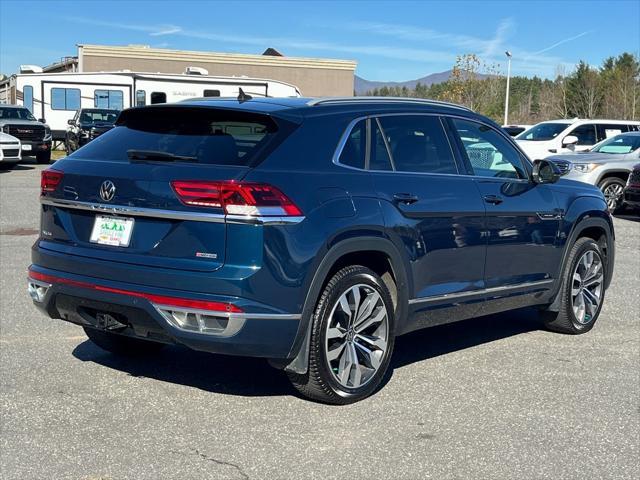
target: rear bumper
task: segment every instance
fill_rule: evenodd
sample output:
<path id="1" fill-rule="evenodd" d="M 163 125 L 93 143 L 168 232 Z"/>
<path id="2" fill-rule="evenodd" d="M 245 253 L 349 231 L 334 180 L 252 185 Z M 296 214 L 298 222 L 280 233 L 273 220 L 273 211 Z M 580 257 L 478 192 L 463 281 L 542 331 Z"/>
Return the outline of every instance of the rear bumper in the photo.
<path id="1" fill-rule="evenodd" d="M 625 188 L 624 193 L 623 201 L 627 204 L 636 207 L 640 207 L 640 186 L 629 186 Z"/>
<path id="2" fill-rule="evenodd" d="M 51 318 L 64 320 L 87 327 L 109 330 L 113 333 L 159 342 L 181 344 L 195 350 L 224 354 L 282 359 L 287 358 L 294 343 L 300 320 L 300 315 L 278 311 L 268 306 L 253 303 L 241 298 L 206 295 L 202 295 L 185 298 L 184 291 L 160 290 L 155 288 L 142 291 L 140 286 L 111 282 L 69 274 L 33 265 L 30 269 L 29 290 L 35 305 Z M 164 305 L 163 299 L 179 299 L 184 302 L 194 302 L 229 305 L 240 311 L 211 310 Z M 183 318 L 192 314 L 193 324 L 208 325 L 203 331 L 192 331 L 179 327 L 176 318 Z M 106 323 L 105 318 L 112 319 Z"/>

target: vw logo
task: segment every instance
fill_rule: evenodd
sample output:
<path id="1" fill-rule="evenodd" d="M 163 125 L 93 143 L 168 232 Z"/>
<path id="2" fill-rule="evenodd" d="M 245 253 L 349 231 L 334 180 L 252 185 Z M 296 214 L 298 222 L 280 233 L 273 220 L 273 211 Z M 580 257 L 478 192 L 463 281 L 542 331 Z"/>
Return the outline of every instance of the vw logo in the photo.
<path id="1" fill-rule="evenodd" d="M 109 180 L 105 180 L 101 185 L 99 190 L 99 194 L 102 200 L 106 202 L 110 202 L 114 197 L 116 190 L 116 188 L 113 182 Z"/>

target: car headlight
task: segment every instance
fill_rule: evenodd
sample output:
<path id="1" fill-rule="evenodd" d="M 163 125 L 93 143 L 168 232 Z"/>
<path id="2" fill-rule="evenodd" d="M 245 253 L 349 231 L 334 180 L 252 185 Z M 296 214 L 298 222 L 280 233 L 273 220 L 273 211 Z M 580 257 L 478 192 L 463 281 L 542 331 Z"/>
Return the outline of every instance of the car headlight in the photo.
<path id="1" fill-rule="evenodd" d="M 86 130 L 81 130 L 80 135 L 83 138 L 89 138 L 90 134 L 90 132 Z"/>
<path id="2" fill-rule="evenodd" d="M 597 163 L 587 163 L 589 164 L 583 163 L 581 164 L 579 163 L 575 164 L 573 164 L 573 169 L 578 172 L 583 173 L 587 173 L 591 172 L 602 165 L 603 164 Z"/>

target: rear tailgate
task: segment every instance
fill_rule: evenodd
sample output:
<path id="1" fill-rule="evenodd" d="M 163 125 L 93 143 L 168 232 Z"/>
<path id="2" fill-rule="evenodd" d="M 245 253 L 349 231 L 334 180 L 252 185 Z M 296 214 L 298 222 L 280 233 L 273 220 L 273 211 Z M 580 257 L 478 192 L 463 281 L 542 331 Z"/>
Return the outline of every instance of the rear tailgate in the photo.
<path id="1" fill-rule="evenodd" d="M 57 162 L 51 169 L 62 173 L 58 183 L 42 193 L 41 249 L 111 262 L 163 268 L 204 272 L 216 270 L 225 263 L 226 229 L 224 210 L 220 205 L 187 205 L 181 201 L 172 186 L 171 181 L 240 181 L 255 163 L 279 142 L 285 131 L 266 115 L 211 108 L 165 107 L 161 108 L 150 107 L 125 111 L 115 127 L 62 161 Z"/>

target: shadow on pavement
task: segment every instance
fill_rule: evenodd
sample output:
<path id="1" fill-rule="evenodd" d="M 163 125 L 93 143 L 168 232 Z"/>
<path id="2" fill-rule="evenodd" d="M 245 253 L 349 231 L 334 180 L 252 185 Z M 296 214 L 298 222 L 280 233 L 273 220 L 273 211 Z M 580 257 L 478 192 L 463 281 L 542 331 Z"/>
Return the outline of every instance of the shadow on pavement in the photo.
<path id="1" fill-rule="evenodd" d="M 640 215 L 636 212 L 632 213 L 628 212 L 623 213 L 625 214 L 615 214 L 614 217 L 621 220 L 625 220 L 635 222 L 640 222 Z"/>
<path id="2" fill-rule="evenodd" d="M 20 164 L 16 164 L 9 168 L 0 168 L 0 174 L 5 173 L 9 173 L 13 171 L 23 171 L 34 170 L 36 166 Z"/>
<path id="3" fill-rule="evenodd" d="M 196 352 L 179 346 L 169 346 L 153 356 L 126 358 L 107 353 L 87 340 L 74 348 L 73 355 L 80 360 L 94 362 L 103 366 L 125 372 L 134 377 L 144 377 L 192 387 L 211 392 L 243 396 L 254 396 L 299 395 L 289 383 L 286 374 L 269 366 L 265 360 L 245 357 L 237 357 Z M 483 317 L 417 331 L 398 338 L 390 370 L 381 387 L 389 381 L 395 369 L 414 363 L 497 340 L 540 329 L 537 313 L 534 309 L 523 309 L 502 314 Z"/>

